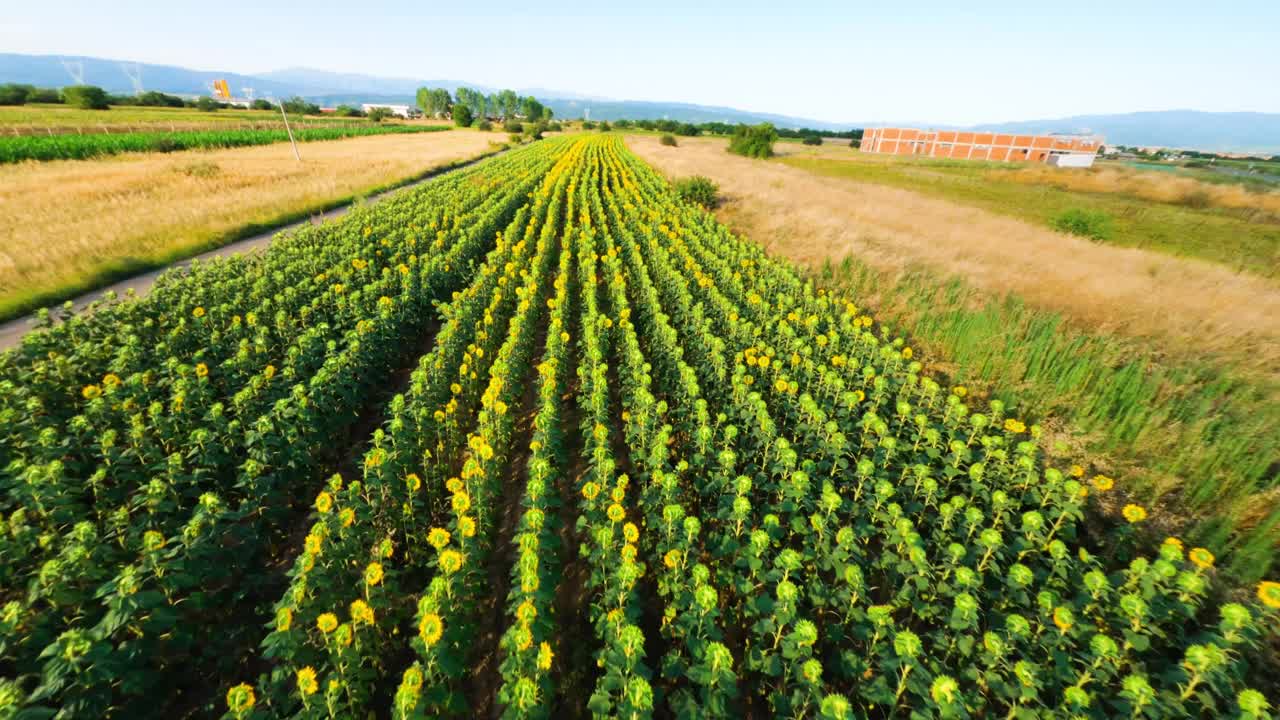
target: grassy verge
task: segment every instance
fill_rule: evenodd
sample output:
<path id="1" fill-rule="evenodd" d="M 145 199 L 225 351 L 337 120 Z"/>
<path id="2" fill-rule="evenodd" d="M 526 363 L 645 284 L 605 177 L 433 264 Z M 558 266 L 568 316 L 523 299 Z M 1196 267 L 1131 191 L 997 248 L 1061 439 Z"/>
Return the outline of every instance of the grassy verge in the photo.
<path id="1" fill-rule="evenodd" d="M 473 133 L 432 133 L 425 136 L 395 135 L 308 144 L 302 164 L 293 160 L 290 149 L 278 145 L 194 153 L 124 156 L 111 159 L 9 166 L 1 171 L 0 212 L 0 235 L 9 235 L 13 241 L 0 249 L 0 319 L 12 319 L 22 314 L 311 215 L 421 178 L 494 151 L 487 137 Z"/>
<path id="2" fill-rule="evenodd" d="M 1137 197 L 1119 192 L 1091 192 L 1060 187 L 1044 182 L 1019 181 L 1022 166 L 980 162 L 902 159 L 879 156 L 853 156 L 837 159 L 794 154 L 779 160 L 791 166 L 824 175 L 882 184 L 923 193 L 1052 227 L 1054 220 L 1073 210 L 1105 215 L 1109 219 L 1107 235 L 1093 239 L 1121 246 L 1141 248 L 1211 261 L 1238 270 L 1248 271 L 1272 279 L 1280 278 L 1280 222 L 1268 214 L 1244 208 L 1188 206 Z"/>
<path id="3" fill-rule="evenodd" d="M 1161 526 L 1213 549 L 1231 576 L 1249 582 L 1270 573 L 1280 535 L 1280 402 L 1280 390 L 1271 379 L 1252 376 L 1232 367 L 1206 363 L 1167 363 L 1138 341 L 1073 329 L 1061 315 L 1032 309 L 1013 296 L 992 297 L 981 294 L 957 279 L 945 280 L 919 269 L 893 274 L 879 272 L 851 257 L 824 265 L 816 274 L 820 284 L 843 289 L 873 305 L 881 321 L 892 323 L 933 354 L 955 364 L 946 368 L 958 382 L 1000 389 L 996 396 L 1052 427 L 1060 450 L 1084 451 L 1093 461 L 1093 470 L 1124 478 L 1126 494 L 1158 507 Z"/>

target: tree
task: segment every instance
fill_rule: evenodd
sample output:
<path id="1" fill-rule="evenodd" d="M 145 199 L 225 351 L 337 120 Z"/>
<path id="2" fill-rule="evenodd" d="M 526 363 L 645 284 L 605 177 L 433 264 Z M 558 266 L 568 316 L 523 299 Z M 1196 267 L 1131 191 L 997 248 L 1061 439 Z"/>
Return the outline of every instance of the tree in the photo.
<path id="1" fill-rule="evenodd" d="M 259 98 L 252 101 L 250 108 L 256 110 L 274 110 L 275 106 L 268 100 Z"/>
<path id="2" fill-rule="evenodd" d="M 286 112 L 300 114 L 318 115 L 321 111 L 318 105 L 307 101 L 303 98 L 296 95 L 288 100 L 284 101 L 283 106 Z"/>
<path id="3" fill-rule="evenodd" d="M 767 158 L 773 155 L 772 148 L 778 137 L 775 127 L 768 122 L 753 126 L 740 125 L 734 133 L 729 144 L 728 151 L 742 156 L 757 158 Z"/>
<path id="4" fill-rule="evenodd" d="M 390 109 L 383 107 L 374 107 L 369 110 L 366 115 L 373 122 L 380 122 L 384 119 L 392 116 L 393 114 Z"/>
<path id="5" fill-rule="evenodd" d="M 468 127 L 472 124 L 474 117 L 469 105 L 459 103 L 454 105 L 452 114 L 455 124 L 460 127 Z"/>
<path id="6" fill-rule="evenodd" d="M 69 105 L 83 109 L 107 110 L 109 106 L 107 93 L 100 87 L 88 85 L 78 85 L 63 88 L 62 93 L 65 102 Z"/>
<path id="7" fill-rule="evenodd" d="M 453 103 L 453 99 L 448 90 L 441 88 L 430 88 L 424 87 L 417 90 L 417 105 L 427 115 L 433 117 L 442 117 L 450 113 Z"/>
<path id="8" fill-rule="evenodd" d="M 359 109 L 349 105 L 341 104 L 336 107 L 334 114 L 339 117 L 361 117 L 365 114 Z M 372 113 L 369 114 L 372 118 Z"/>
<path id="9" fill-rule="evenodd" d="M 520 104 L 520 111 L 524 118 L 531 122 L 536 122 L 543 119 L 544 107 L 534 96 L 529 96 L 521 99 Z"/>
<path id="10" fill-rule="evenodd" d="M 497 93 L 497 103 L 503 119 L 508 120 L 515 116 L 520 103 L 520 98 L 513 90 L 507 89 Z"/>
<path id="11" fill-rule="evenodd" d="M 212 112 L 218 110 L 219 104 L 211 98 L 206 96 L 202 96 L 195 101 L 195 106 L 198 110 L 206 112 Z"/>
<path id="12" fill-rule="evenodd" d="M 0 86 L 0 105 L 24 105 L 28 99 L 36 90 L 34 86 L 25 84 L 7 83 Z"/>

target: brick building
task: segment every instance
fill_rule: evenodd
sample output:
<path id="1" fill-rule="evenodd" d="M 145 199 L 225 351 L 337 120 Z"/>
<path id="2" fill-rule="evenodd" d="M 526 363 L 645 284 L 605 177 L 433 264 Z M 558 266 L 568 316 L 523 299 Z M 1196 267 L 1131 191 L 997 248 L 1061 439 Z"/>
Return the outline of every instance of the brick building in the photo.
<path id="1" fill-rule="evenodd" d="M 1070 135 L 1064 134 L 1032 135 L 974 131 L 924 130 L 905 128 L 868 128 L 864 132 L 861 144 L 861 151 L 869 152 L 930 157 L 998 161 L 1025 161 L 1067 166 L 1090 166 L 1103 142 L 1100 135 Z"/>

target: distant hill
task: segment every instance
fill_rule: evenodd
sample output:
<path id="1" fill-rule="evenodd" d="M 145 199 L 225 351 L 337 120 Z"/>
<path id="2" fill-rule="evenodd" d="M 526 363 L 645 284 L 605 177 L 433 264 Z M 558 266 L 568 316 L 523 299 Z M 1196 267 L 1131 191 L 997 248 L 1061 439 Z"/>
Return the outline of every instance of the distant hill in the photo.
<path id="1" fill-rule="evenodd" d="M 1055 119 L 1009 122 L 983 125 L 977 128 L 1010 132 L 1070 132 L 1087 131 L 1103 134 L 1109 144 L 1243 152 L 1280 153 L 1280 114 L 1248 112 L 1206 112 L 1190 110 L 1171 110 L 1102 115 L 1086 115 Z"/>
<path id="2" fill-rule="evenodd" d="M 1280 153 L 1280 114 L 1254 113 L 1220 113 L 1186 110 L 1084 116 L 985 124 L 976 128 L 1016 132 L 1073 132 L 1087 130 L 1105 135 L 1109 143 L 1241 152 Z M 137 64 L 145 89 L 192 95 L 208 94 L 213 79 L 224 78 L 237 96 L 252 87 L 257 97 L 285 97 L 300 95 L 325 106 L 348 103 L 414 104 L 417 87 L 443 87 L 455 92 L 460 85 L 491 93 L 495 88 L 459 80 L 386 77 L 299 68 L 290 68 L 248 75 L 153 64 Z M 562 118 L 590 117 L 597 120 L 636 119 L 668 119 L 680 122 L 773 123 L 779 127 L 836 130 L 882 125 L 931 126 L 927 123 L 852 122 L 835 123 L 784 115 L 686 103 L 619 100 L 595 97 L 574 92 L 541 88 L 516 89 L 523 95 L 533 94 Z M 123 66 L 136 64 L 101 58 L 0 53 L 0 82 L 23 82 L 51 88 L 71 84 L 71 76 L 60 61 L 65 58 L 83 64 L 85 81 L 116 93 L 132 93 L 133 85 Z"/>

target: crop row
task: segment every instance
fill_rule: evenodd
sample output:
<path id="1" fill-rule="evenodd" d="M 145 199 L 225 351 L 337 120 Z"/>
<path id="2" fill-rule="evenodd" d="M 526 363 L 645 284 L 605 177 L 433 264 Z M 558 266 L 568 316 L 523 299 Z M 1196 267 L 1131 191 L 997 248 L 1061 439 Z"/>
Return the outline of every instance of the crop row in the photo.
<path id="1" fill-rule="evenodd" d="M 171 132 L 145 131 L 122 133 L 97 133 L 42 136 L 0 136 L 0 164 L 26 161 L 79 160 L 131 152 L 170 152 L 184 150 L 226 148 L 273 144 L 288 141 L 289 135 L 282 129 L 265 129 L 188 130 Z M 394 124 L 334 124 L 330 126 L 298 128 L 292 134 L 299 143 L 388 134 L 431 132 L 449 129 L 444 126 L 417 126 Z"/>

